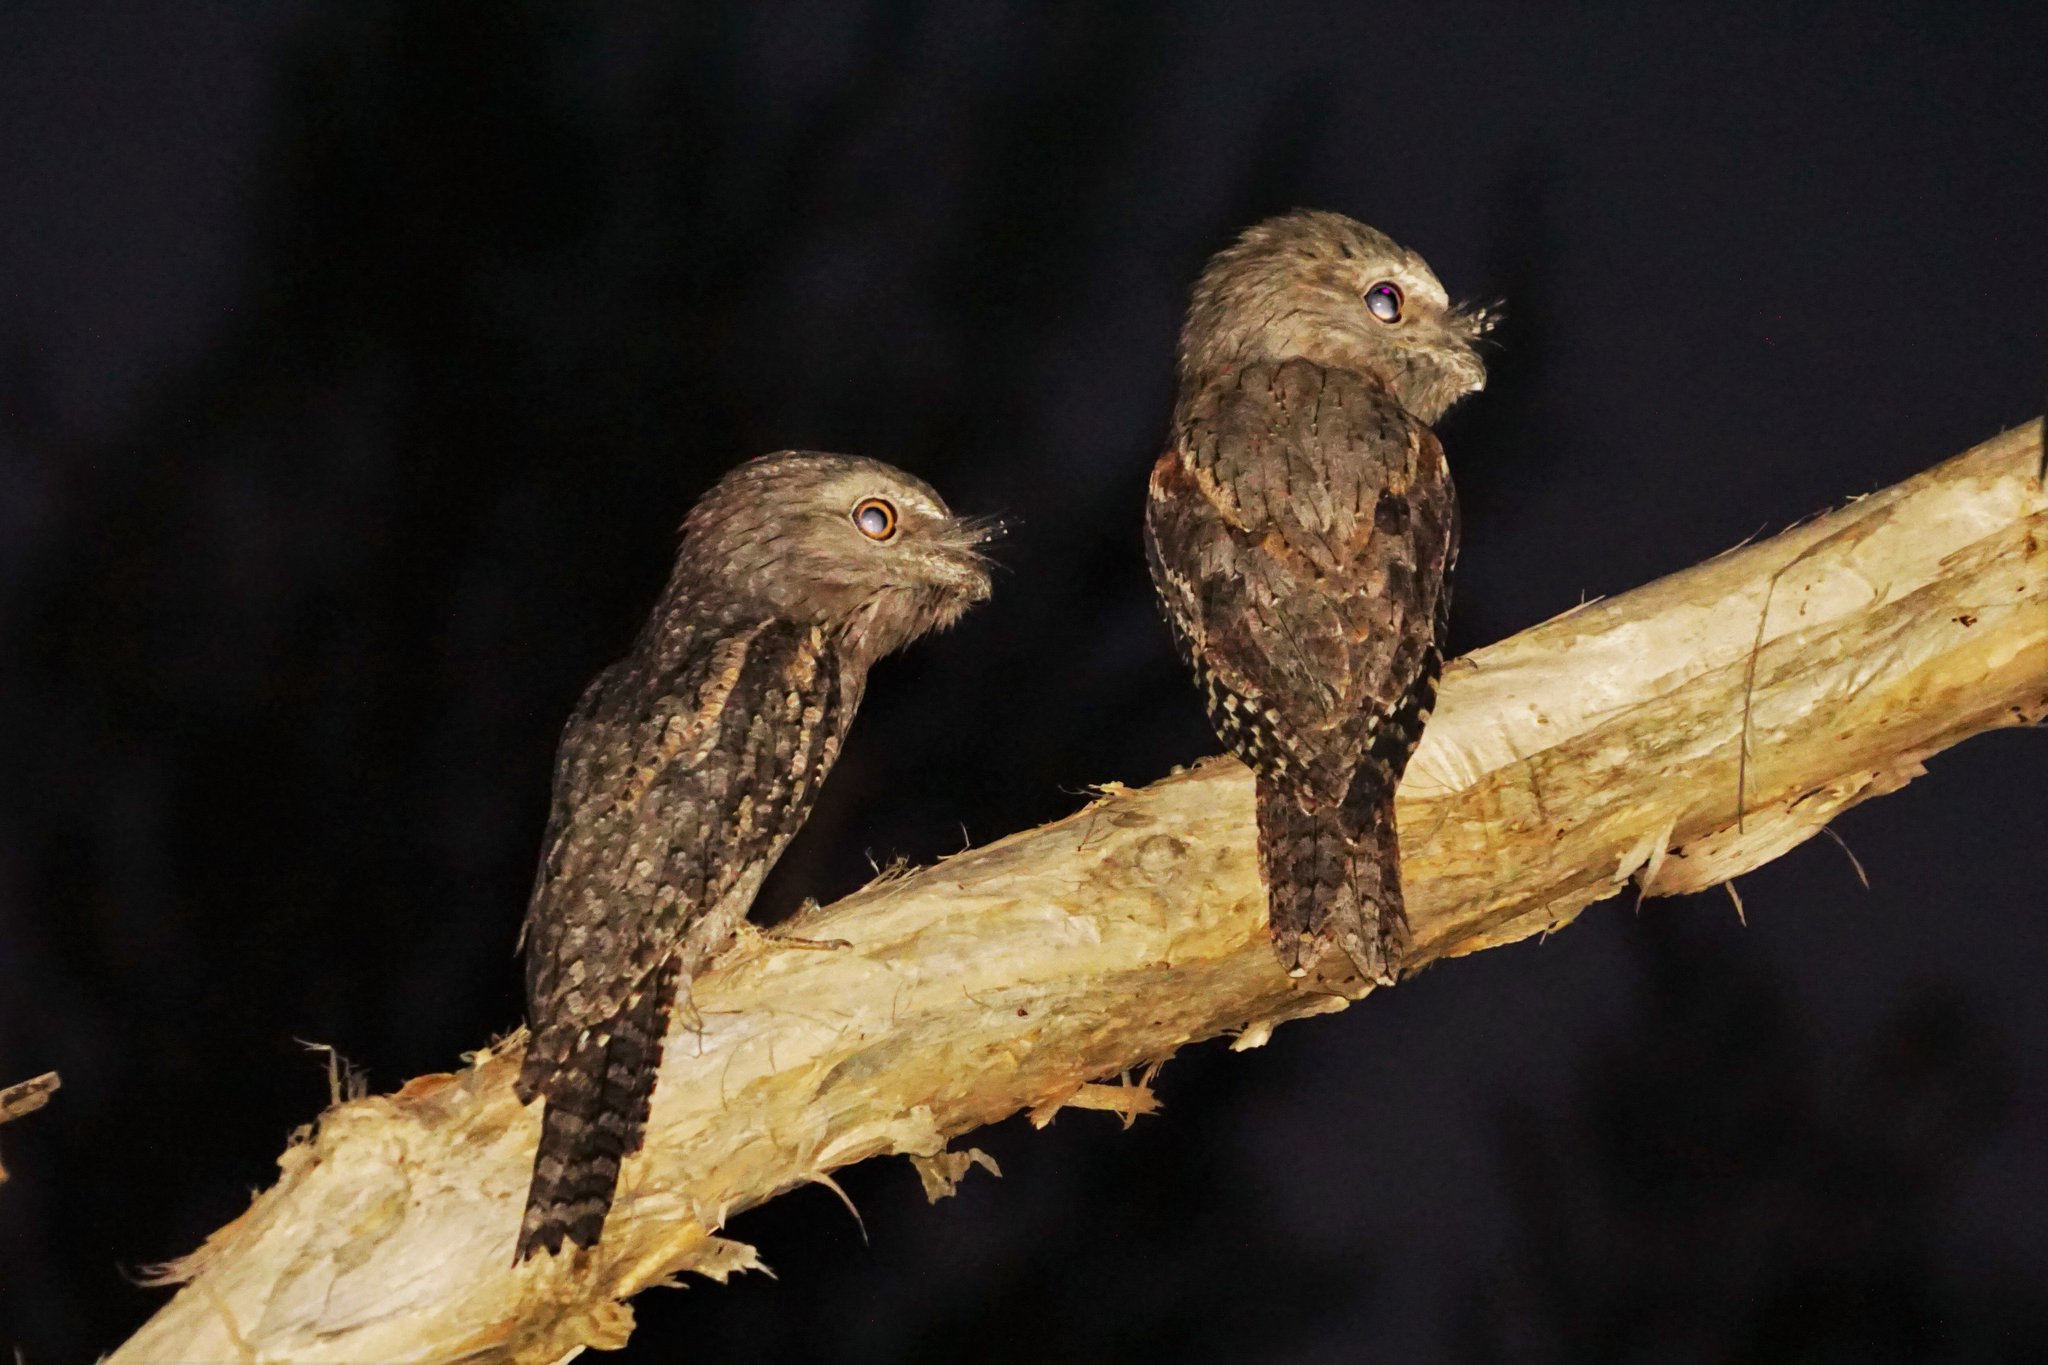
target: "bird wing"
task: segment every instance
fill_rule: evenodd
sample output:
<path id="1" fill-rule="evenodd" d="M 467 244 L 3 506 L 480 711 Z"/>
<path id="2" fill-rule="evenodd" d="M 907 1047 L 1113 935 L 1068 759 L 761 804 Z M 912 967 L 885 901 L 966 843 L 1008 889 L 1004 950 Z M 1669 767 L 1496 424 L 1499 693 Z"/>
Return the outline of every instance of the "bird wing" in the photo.
<path id="1" fill-rule="evenodd" d="M 675 993 L 732 931 L 782 847 L 801 823 L 835 755 L 858 694 L 857 681 L 844 680 L 821 630 L 787 621 L 711 630 L 668 651 L 642 651 L 600 676 L 579 704 L 561 742 L 552 814 L 525 928 L 529 1016 L 532 1032 L 515 1089 L 522 1101 L 547 1100 L 515 1256 L 598 1241 L 624 1159 L 641 1145 Z"/>
<path id="2" fill-rule="evenodd" d="M 749 871 L 772 859 L 801 822 L 837 752 L 849 711 L 834 656 L 817 630 L 787 622 L 762 622 L 722 633 L 691 650 L 663 676 L 638 659 L 624 660 L 596 678 L 577 706 L 561 740 L 550 817 L 524 928 L 531 1021 L 538 1034 L 557 1024 L 579 1027 L 608 1018 L 682 943 L 692 923 L 737 887 Z"/>
<path id="3" fill-rule="evenodd" d="M 1455 495 L 1435 436 L 1369 378 L 1299 360 L 1245 367 L 1220 376 L 1185 402 L 1175 444 L 1154 467 L 1147 522 L 1148 556 L 1184 652 L 1203 678 L 1217 730 L 1254 769 L 1304 780 L 1329 800 L 1344 800 L 1359 769 L 1376 751 L 1394 759 L 1394 781 L 1432 700 L 1455 529 Z"/>

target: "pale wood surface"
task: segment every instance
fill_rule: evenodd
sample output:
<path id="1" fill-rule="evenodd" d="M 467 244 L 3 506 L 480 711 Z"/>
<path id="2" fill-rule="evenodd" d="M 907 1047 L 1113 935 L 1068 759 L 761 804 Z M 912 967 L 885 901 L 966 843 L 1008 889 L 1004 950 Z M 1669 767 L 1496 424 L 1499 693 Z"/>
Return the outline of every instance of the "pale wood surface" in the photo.
<path id="1" fill-rule="evenodd" d="M 584 1265 L 512 1269 L 511 1253 L 538 1122 L 511 1097 L 519 1040 L 388 1095 L 341 1102 L 281 1158 L 281 1180 L 166 1277 L 189 1281 L 113 1361 L 546 1361 L 625 1340 L 631 1294 L 687 1271 L 719 1278 L 756 1263 L 751 1249 L 715 1235 L 729 1214 L 872 1155 L 909 1154 L 935 1193 L 963 1174 L 971 1153 L 946 1151 L 948 1140 L 1023 1109 L 1046 1119 L 1063 1104 L 1141 1112 L 1150 1094 L 1117 1078 L 1219 1033 L 1253 1047 L 1283 1018 L 1345 1007 L 1339 998 L 1299 994 L 1269 953 L 1253 857 L 1250 779 L 1236 764 L 1218 759 L 1142 790 L 1112 789 L 1077 815 L 868 888 L 790 928 L 853 945 L 840 951 L 798 951 L 750 937 L 696 986 L 704 1031 L 670 1038 L 645 1153 L 630 1163 L 602 1244 Z M 1722 883 L 1811 837 L 1839 810 L 1919 776 L 1924 758 L 1971 734 L 2048 715 L 2048 497 L 2039 483 L 2040 423 L 2032 423 L 1824 518 L 1532 629 L 1453 664 L 1436 715 L 1400 795 L 1406 878 L 1420 952 L 1451 957 L 1562 927 L 1586 905 L 1636 883 L 1659 895 Z"/>

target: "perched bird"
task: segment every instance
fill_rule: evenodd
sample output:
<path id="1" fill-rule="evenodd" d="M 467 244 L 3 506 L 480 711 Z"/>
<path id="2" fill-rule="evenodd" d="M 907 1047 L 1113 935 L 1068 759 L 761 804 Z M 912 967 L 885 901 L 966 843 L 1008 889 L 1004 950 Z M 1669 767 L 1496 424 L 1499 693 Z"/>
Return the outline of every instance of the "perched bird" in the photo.
<path id="1" fill-rule="evenodd" d="M 1459 527 L 1453 485 L 1431 424 L 1486 377 L 1474 344 L 1491 323 L 1486 310 L 1459 311 L 1422 259 L 1373 229 L 1336 213 L 1298 211 L 1255 225 L 1208 263 L 1195 286 L 1179 342 L 1179 386 L 1169 446 L 1152 470 L 1146 521 L 1147 556 L 1164 614 L 1196 676 L 1218 737 L 1256 774 L 1260 861 L 1274 945 L 1288 971 L 1346 988 L 1349 973 L 1386 985 L 1397 978 L 1408 944 L 1392 796 L 1435 703 Z"/>
<path id="2" fill-rule="evenodd" d="M 671 1010 L 699 970 L 732 940 L 765 876 L 806 816 L 857 710 L 870 666 L 880 657 L 952 622 L 991 591 L 982 550 L 993 524 L 957 518 L 925 483 L 873 459 L 789 451 L 756 459 L 727 474 L 686 516 L 673 575 L 629 653 L 592 681 L 560 740 L 549 824 L 522 934 L 531 1035 L 516 1089 L 522 1102 L 545 1100 L 543 1124 L 516 1255 L 598 1241 L 624 1158 L 640 1147 Z"/>

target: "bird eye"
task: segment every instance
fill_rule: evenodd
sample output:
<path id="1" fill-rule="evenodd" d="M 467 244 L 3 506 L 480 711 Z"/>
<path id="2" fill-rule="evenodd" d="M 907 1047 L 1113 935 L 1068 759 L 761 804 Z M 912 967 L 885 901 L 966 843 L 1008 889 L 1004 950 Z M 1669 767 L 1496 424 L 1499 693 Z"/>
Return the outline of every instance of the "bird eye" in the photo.
<path id="1" fill-rule="evenodd" d="M 1399 287 L 1391 282 L 1381 282 L 1368 289 L 1364 297 L 1368 311 L 1381 322 L 1391 324 L 1401 320 L 1403 296 Z"/>
<path id="2" fill-rule="evenodd" d="M 883 498 L 868 498 L 857 504 L 852 513 L 852 519 L 857 529 L 864 535 L 875 541 L 882 542 L 891 539 L 896 533 L 898 525 L 898 515 L 895 506 Z"/>

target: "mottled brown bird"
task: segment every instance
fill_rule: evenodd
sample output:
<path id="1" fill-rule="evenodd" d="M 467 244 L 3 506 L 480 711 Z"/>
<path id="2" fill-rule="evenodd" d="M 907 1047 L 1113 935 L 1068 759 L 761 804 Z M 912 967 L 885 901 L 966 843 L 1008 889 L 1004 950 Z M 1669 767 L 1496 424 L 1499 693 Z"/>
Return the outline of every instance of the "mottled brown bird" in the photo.
<path id="1" fill-rule="evenodd" d="M 640 1147 L 671 1009 L 699 970 L 733 938 L 768 870 L 807 814 L 860 702 L 869 667 L 880 657 L 952 622 L 991 591 L 982 546 L 991 524 L 956 518 L 928 485 L 881 462 L 840 455 L 790 451 L 753 460 L 728 474 L 687 514 L 674 574 L 628 655 L 600 674 L 582 695 L 561 740 L 542 857 L 523 930 L 531 1037 L 516 1088 L 522 1102 L 545 1099 L 543 1124 L 516 1256 L 598 1241 L 624 1158 Z"/>
<path id="2" fill-rule="evenodd" d="M 1255 225 L 1209 262 L 1195 286 L 1179 345 L 1180 383 L 1169 447 L 1152 470 L 1146 524 L 1147 555 L 1165 616 L 1196 676 L 1218 737 L 1256 773 L 1260 863 L 1275 948 L 1289 972 L 1346 990 L 1355 979 L 1391 984 L 1409 946 L 1392 797 L 1435 701 L 1458 535 L 1455 491 L 1432 425 L 1454 401 L 1485 383 L 1475 343 L 1490 322 L 1486 310 L 1458 311 L 1422 259 L 1373 229 L 1336 213 L 1299 211 Z"/>

